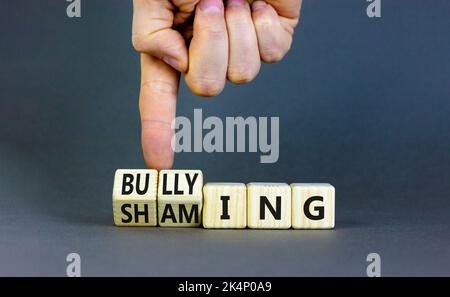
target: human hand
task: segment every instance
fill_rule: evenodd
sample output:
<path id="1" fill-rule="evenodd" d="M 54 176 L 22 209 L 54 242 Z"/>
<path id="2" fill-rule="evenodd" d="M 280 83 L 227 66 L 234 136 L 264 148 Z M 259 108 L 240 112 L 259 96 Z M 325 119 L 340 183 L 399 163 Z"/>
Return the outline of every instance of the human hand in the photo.
<path id="1" fill-rule="evenodd" d="M 174 132 L 171 125 L 176 115 L 176 104 L 180 73 L 185 73 L 186 84 L 196 94 L 202 96 L 217 96 L 223 89 L 227 79 L 236 84 L 247 83 L 256 76 L 260 68 L 260 61 L 271 63 L 281 60 L 290 48 L 294 29 L 299 19 L 301 0 L 270 0 L 262 1 L 226 0 L 226 9 L 222 0 L 134 0 L 133 31 L 133 44 L 136 50 L 141 53 L 141 88 L 139 100 L 142 130 L 142 146 L 147 167 L 159 169 L 172 168 L 174 154 L 171 143 Z"/>

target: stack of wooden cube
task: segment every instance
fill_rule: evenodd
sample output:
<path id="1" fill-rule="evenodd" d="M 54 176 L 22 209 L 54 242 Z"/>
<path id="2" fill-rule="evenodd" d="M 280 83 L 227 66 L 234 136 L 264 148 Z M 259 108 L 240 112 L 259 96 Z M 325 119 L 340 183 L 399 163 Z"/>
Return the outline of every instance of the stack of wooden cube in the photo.
<path id="1" fill-rule="evenodd" d="M 113 191 L 113 203 L 114 221 L 117 226 L 148 226 L 177 227 L 231 228 L 238 229 L 248 228 L 263 229 L 331 229 L 335 227 L 335 188 L 329 184 L 317 184 L 295 183 L 289 185 L 285 183 L 263 183 L 259 182 L 246 184 L 240 183 L 211 183 L 203 184 L 203 176 L 201 170 L 164 170 L 158 171 L 150 169 L 141 170 L 131 169 L 118 169 L 115 175 Z"/>

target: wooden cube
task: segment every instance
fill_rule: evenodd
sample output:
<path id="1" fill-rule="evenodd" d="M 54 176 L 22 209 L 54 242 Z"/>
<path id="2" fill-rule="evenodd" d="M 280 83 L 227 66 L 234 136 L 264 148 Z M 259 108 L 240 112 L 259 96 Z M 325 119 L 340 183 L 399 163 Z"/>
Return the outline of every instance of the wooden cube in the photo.
<path id="1" fill-rule="evenodd" d="M 329 184 L 317 184 L 296 183 L 291 184 L 292 194 L 292 227 L 298 229 L 331 229 L 335 227 L 335 188 Z"/>
<path id="2" fill-rule="evenodd" d="M 155 170 L 143 169 L 145 170 L 125 169 L 118 169 L 115 174 L 113 190 L 113 207 L 114 221 L 117 226 L 157 226 L 157 188 L 158 172 Z"/>
<path id="3" fill-rule="evenodd" d="M 201 214 L 203 202 L 203 195 L 202 191 L 203 185 L 203 176 L 201 170 L 161 170 L 159 174 L 158 197 L 158 217 L 159 225 L 165 227 L 197 227 L 201 226 Z"/>
<path id="4" fill-rule="evenodd" d="M 248 208 L 248 215 L 247 219 L 249 228 L 276 229 L 287 229 L 291 227 L 291 189 L 289 185 L 284 183 L 249 183 L 247 186 Z"/>
<path id="5" fill-rule="evenodd" d="M 247 224 L 247 189 L 245 184 L 241 183 L 209 183 L 204 186 L 203 191 L 204 202 L 203 211 L 203 226 L 206 228 L 246 228 Z"/>

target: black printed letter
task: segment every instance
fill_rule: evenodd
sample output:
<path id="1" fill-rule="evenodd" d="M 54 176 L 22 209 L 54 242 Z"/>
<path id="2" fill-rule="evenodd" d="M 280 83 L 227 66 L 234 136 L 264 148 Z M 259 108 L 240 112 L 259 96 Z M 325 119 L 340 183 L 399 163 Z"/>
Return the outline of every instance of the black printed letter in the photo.
<path id="1" fill-rule="evenodd" d="M 222 201 L 222 214 L 220 218 L 222 220 L 229 220 L 230 218 L 228 211 L 228 203 L 230 199 L 230 197 L 228 196 L 221 196 L 220 198 Z"/>
<path id="2" fill-rule="evenodd" d="M 131 174 L 123 174 L 122 191 L 122 195 L 128 195 L 132 193 L 133 191 L 133 184 L 134 176 Z M 127 185 L 129 188 L 129 190 L 126 190 Z"/>
<path id="3" fill-rule="evenodd" d="M 267 206 L 267 207 L 273 216 L 276 220 L 281 220 L 281 196 L 276 196 L 276 211 L 270 203 L 267 197 L 264 196 L 260 196 L 260 219 L 264 220 L 265 218 L 265 207 L 263 206 Z"/>
<path id="4" fill-rule="evenodd" d="M 309 198 L 305 201 L 304 208 L 304 212 L 306 217 L 311 220 L 320 220 L 324 219 L 324 207 L 322 206 L 317 206 L 313 209 L 319 213 L 316 215 L 311 214 L 310 209 L 310 204 L 315 201 L 319 201 L 323 202 L 323 197 L 319 196 L 314 196 Z"/>

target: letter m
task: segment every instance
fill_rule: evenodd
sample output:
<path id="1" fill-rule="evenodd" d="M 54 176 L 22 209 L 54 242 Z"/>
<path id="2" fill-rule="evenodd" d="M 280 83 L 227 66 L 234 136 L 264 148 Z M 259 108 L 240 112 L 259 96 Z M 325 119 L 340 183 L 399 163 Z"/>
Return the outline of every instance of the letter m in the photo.
<path id="1" fill-rule="evenodd" d="M 184 204 L 180 204 L 179 207 L 179 222 L 182 223 L 184 222 L 184 218 L 186 218 L 186 222 L 189 223 L 191 223 L 193 218 L 195 218 L 195 223 L 198 223 L 199 221 L 199 213 L 198 206 L 197 204 L 193 204 L 191 208 L 189 215 L 186 207 Z"/>

